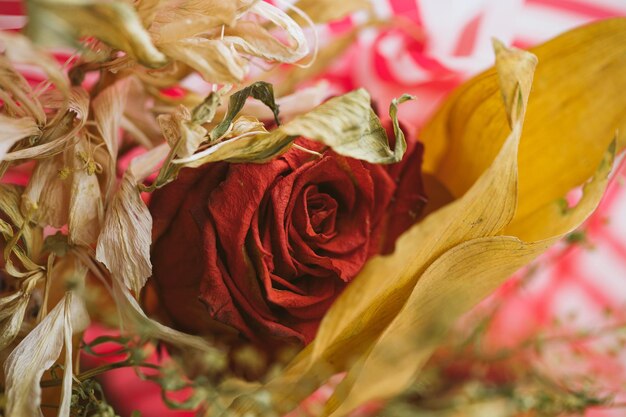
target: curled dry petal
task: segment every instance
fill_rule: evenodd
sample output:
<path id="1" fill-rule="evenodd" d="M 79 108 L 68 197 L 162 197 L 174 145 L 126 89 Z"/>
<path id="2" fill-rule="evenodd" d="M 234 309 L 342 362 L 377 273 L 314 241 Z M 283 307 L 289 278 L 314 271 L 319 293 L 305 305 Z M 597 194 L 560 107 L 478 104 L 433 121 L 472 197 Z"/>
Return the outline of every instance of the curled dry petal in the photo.
<path id="1" fill-rule="evenodd" d="M 158 4 L 154 1 L 141 1 L 138 6 L 138 14 L 147 16 L 150 23 L 149 30 L 156 42 L 166 41 L 170 42 L 199 35 L 215 28 L 221 30 L 221 25 L 232 26 L 235 21 L 238 9 L 242 7 L 242 2 L 234 1 L 208 0 L 171 0 L 162 1 Z M 146 15 L 152 14 L 151 18 Z"/>
<path id="2" fill-rule="evenodd" d="M 89 108 L 89 98 L 85 90 L 79 87 L 73 87 L 63 107 L 52 120 L 46 126 L 38 139 L 37 144 L 33 146 L 11 152 L 5 155 L 5 160 L 40 159 L 49 157 L 60 153 L 73 144 L 78 138 L 77 134 L 85 124 Z"/>
<path id="3" fill-rule="evenodd" d="M 119 1 L 83 0 L 30 0 L 28 4 L 29 20 L 25 32 L 36 42 L 48 44 L 60 43 L 76 45 L 78 38 L 86 36 L 95 37 L 114 48 L 121 50 L 144 65 L 154 68 L 160 67 L 166 63 L 166 57 L 153 45 L 149 35 L 136 13 L 132 5 Z"/>
<path id="4" fill-rule="evenodd" d="M 255 2 L 249 12 L 266 18 L 276 25 L 284 29 L 292 40 L 293 46 L 286 45 L 275 37 L 272 33 L 255 22 L 240 20 L 234 27 L 225 29 L 224 41 L 232 43 L 240 50 L 250 55 L 262 58 L 269 61 L 285 62 L 292 63 L 304 58 L 309 52 L 308 44 L 301 27 L 294 22 L 287 14 L 266 2 Z"/>
<path id="5" fill-rule="evenodd" d="M 25 220 L 20 207 L 23 191 L 22 187 L 10 184 L 0 184 L 0 211 L 5 214 L 11 223 L 18 228 L 22 228 Z M 22 229 L 22 238 L 25 246 L 27 256 L 38 254 L 42 243 L 42 234 L 40 229 L 35 227 L 27 227 Z"/>
<path id="6" fill-rule="evenodd" d="M 15 117 L 31 117 L 36 120 L 39 126 L 43 126 L 46 121 L 46 115 L 42 106 L 38 99 L 34 97 L 32 89 L 24 77 L 16 70 L 8 59 L 4 56 L 0 56 L 0 98 L 4 103 L 4 109 Z"/>
<path id="7" fill-rule="evenodd" d="M 41 133 L 35 120 L 30 117 L 13 118 L 0 114 L 0 161 L 4 160 L 4 158 L 9 149 L 18 141 L 33 136 L 37 136 Z"/>
<path id="8" fill-rule="evenodd" d="M 119 136 L 119 130 L 127 102 L 132 80 L 127 77 L 102 90 L 92 102 L 93 116 L 95 120 L 97 129 L 105 145 L 109 155 L 100 154 L 100 159 L 104 169 L 104 188 L 103 193 L 107 202 L 113 191 L 116 180 L 116 164 L 118 153 L 120 137 Z"/>
<path id="9" fill-rule="evenodd" d="M 0 299 L 0 352 L 4 349 L 12 342 L 19 332 L 30 297 L 29 295 L 20 291 Z"/>
<path id="10" fill-rule="evenodd" d="M 185 157 L 192 155 L 198 148 L 201 143 L 207 139 L 207 130 L 199 124 L 193 122 L 191 114 L 187 108 L 181 105 L 172 114 L 160 115 L 157 119 L 167 142 L 172 148 L 176 146 L 178 155 Z M 179 145 L 178 141 L 182 141 Z"/>
<path id="11" fill-rule="evenodd" d="M 197 37 L 184 39 L 176 42 L 165 42 L 159 43 L 160 49 L 171 58 L 182 62 L 200 73 L 205 80 L 209 82 L 220 83 L 238 83 L 242 81 L 247 73 L 248 69 L 247 61 L 238 54 L 233 47 L 226 44 L 222 41 Z"/>
<path id="12" fill-rule="evenodd" d="M 80 297 L 69 291 L 56 306 L 19 344 L 8 357 L 4 366 L 6 377 L 6 410 L 8 416 L 35 416 L 40 415 L 41 393 L 40 381 L 43 373 L 57 361 L 65 344 L 65 353 L 63 387 L 58 415 L 62 417 L 68 417 L 71 398 L 72 368 L 72 335 L 85 329 L 89 322 L 86 310 Z"/>
<path id="13" fill-rule="evenodd" d="M 69 79 L 63 71 L 58 63 L 53 57 L 42 51 L 32 44 L 28 38 L 18 33 L 0 31 L 0 41 L 4 44 L 6 57 L 12 62 L 35 65 L 41 68 L 46 74 L 49 80 L 66 96 L 69 94 L 70 86 Z"/>

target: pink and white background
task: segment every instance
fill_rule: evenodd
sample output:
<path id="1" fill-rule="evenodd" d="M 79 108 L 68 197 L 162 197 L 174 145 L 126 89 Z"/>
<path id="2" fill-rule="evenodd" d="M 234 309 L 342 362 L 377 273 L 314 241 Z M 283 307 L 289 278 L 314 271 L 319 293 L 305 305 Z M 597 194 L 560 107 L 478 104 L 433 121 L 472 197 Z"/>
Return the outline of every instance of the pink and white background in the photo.
<path id="1" fill-rule="evenodd" d="M 363 86 L 369 90 L 375 101 L 384 105 L 404 93 L 416 95 L 418 100 L 404 105 L 400 115 L 403 122 L 417 131 L 440 102 L 455 86 L 493 63 L 491 44 L 492 36 L 517 47 L 530 47 L 569 29 L 595 20 L 626 15 L 626 0 L 373 0 L 374 7 L 379 17 L 391 19 L 392 24 L 384 28 L 364 30 L 358 41 L 323 77 L 339 91 Z M 563 323 L 558 331 L 593 331 L 626 323 L 626 187 L 622 185 L 626 171 L 623 164 L 617 171 L 599 210 L 583 227 L 587 236 L 584 244 L 562 245 L 540 259 L 532 278 L 513 277 L 489 302 L 503 301 L 486 339 L 494 348 L 511 346 L 539 332 L 553 330 L 555 321 Z M 556 372 L 580 372 L 592 375 L 611 393 L 626 393 L 626 351 L 610 352 L 618 335 L 615 331 L 606 338 L 592 338 L 578 342 L 576 348 L 585 352 L 587 360 L 580 366 L 566 360 L 558 350 L 544 359 L 544 365 Z M 171 415 L 186 416 L 194 413 L 167 410 L 160 400 L 159 388 L 152 383 L 139 380 L 130 368 L 106 373 L 102 379 L 110 401 L 122 417 L 137 409 L 146 417 Z M 0 28 L 17 30 L 24 25 L 23 6 L 19 1 L 0 1 Z M 358 14 L 318 29 L 323 42 L 349 30 L 364 18 Z M 587 412 L 586 416 L 601 417 L 626 415 L 626 408 L 598 408 Z"/>

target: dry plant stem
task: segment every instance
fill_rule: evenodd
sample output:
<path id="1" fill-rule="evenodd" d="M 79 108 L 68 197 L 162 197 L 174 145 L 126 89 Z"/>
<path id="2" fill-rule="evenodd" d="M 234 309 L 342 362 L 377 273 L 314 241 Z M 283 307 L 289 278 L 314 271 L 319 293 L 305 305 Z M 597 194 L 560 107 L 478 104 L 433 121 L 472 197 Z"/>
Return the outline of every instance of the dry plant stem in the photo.
<path id="1" fill-rule="evenodd" d="M 112 370 L 127 367 L 136 367 L 156 369 L 160 369 L 159 365 L 147 363 L 135 364 L 128 360 L 125 361 L 108 364 L 97 367 L 75 376 L 75 379 L 81 382 L 90 379 L 103 373 Z M 40 387 L 45 388 L 61 385 L 62 381 L 61 379 L 54 379 L 41 381 Z"/>

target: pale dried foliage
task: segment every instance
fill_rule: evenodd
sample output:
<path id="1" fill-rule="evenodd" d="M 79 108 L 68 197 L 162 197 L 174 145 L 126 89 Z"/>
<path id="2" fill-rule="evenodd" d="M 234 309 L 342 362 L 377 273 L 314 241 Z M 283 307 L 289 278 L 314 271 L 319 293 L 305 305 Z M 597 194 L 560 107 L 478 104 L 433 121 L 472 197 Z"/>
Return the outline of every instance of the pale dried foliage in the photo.
<path id="1" fill-rule="evenodd" d="M 122 326 L 126 331 L 191 349 L 214 350 L 204 340 L 175 331 L 147 317 L 134 297 L 138 296 L 151 273 L 150 254 L 152 219 L 141 194 L 145 179 L 158 172 L 151 189 L 173 180 L 180 169 L 172 160 L 191 156 L 198 150 L 216 145 L 209 134 L 226 110 L 219 106 L 232 88 L 228 84 L 189 107 L 160 93 L 161 88 L 173 86 L 194 71 L 211 84 L 244 82 L 252 60 L 280 63 L 300 61 L 310 50 L 302 28 L 278 7 L 256 1 L 177 0 L 167 1 L 142 1 L 133 6 L 125 2 L 37 0 L 28 3 L 29 21 L 25 33 L 40 44 L 65 44 L 77 48 L 77 53 L 64 66 L 22 34 L 0 32 L 0 175 L 30 163 L 26 187 L 0 185 L 0 229 L 4 263 L 6 291 L 0 294 L 0 350 L 17 345 L 5 363 L 8 415 L 38 415 L 41 395 L 40 380 L 45 371 L 58 362 L 64 363 L 63 390 L 58 415 L 68 417 L 72 385 L 73 335 L 83 331 L 88 321 L 84 305 L 88 289 L 87 271 L 98 277 L 117 305 Z M 226 138 L 264 129 L 262 123 L 253 117 L 239 116 L 227 127 Z M 35 68 L 45 79 L 33 86 L 20 72 L 23 66 Z M 125 155 L 131 147 L 144 147 L 146 152 L 129 161 Z M 82 83 L 88 73 L 98 76 L 95 84 Z M 36 319 L 26 313 L 34 308 Z"/>

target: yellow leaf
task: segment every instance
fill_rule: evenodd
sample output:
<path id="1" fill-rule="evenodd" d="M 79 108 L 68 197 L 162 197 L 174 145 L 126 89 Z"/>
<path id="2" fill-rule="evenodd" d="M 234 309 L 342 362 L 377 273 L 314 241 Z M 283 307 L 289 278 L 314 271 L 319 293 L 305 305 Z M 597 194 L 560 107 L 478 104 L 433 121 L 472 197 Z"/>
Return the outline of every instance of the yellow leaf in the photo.
<path id="1" fill-rule="evenodd" d="M 602 198 L 613 162 L 615 147 L 611 145 L 590 184 L 585 185 L 582 200 L 564 216 L 549 218 L 543 239 L 527 243 L 509 235 L 474 239 L 463 243 L 448 251 L 431 264 L 420 278 L 403 308 L 378 339 L 370 352 L 357 364 L 352 367 L 327 405 L 327 414 L 334 417 L 346 415 L 352 409 L 374 399 L 386 399 L 399 394 L 407 387 L 455 320 L 491 293 L 508 277 L 518 269 L 527 264 L 560 238 L 580 225 L 595 209 Z"/>
<path id="2" fill-rule="evenodd" d="M 532 50 L 539 60 L 519 151 L 519 194 L 520 204 L 514 221 L 555 200 L 590 177 L 616 132 L 620 133 L 617 143 L 619 151 L 626 145 L 626 116 L 626 96 L 622 92 L 626 90 L 626 19 L 620 18 L 596 23 L 570 31 Z M 505 119 L 495 72 L 490 70 L 467 83 L 453 94 L 427 126 L 421 136 L 428 150 L 425 155 L 425 169 L 435 173 L 455 196 L 460 196 L 475 182 L 496 154 L 508 129 Z"/>

